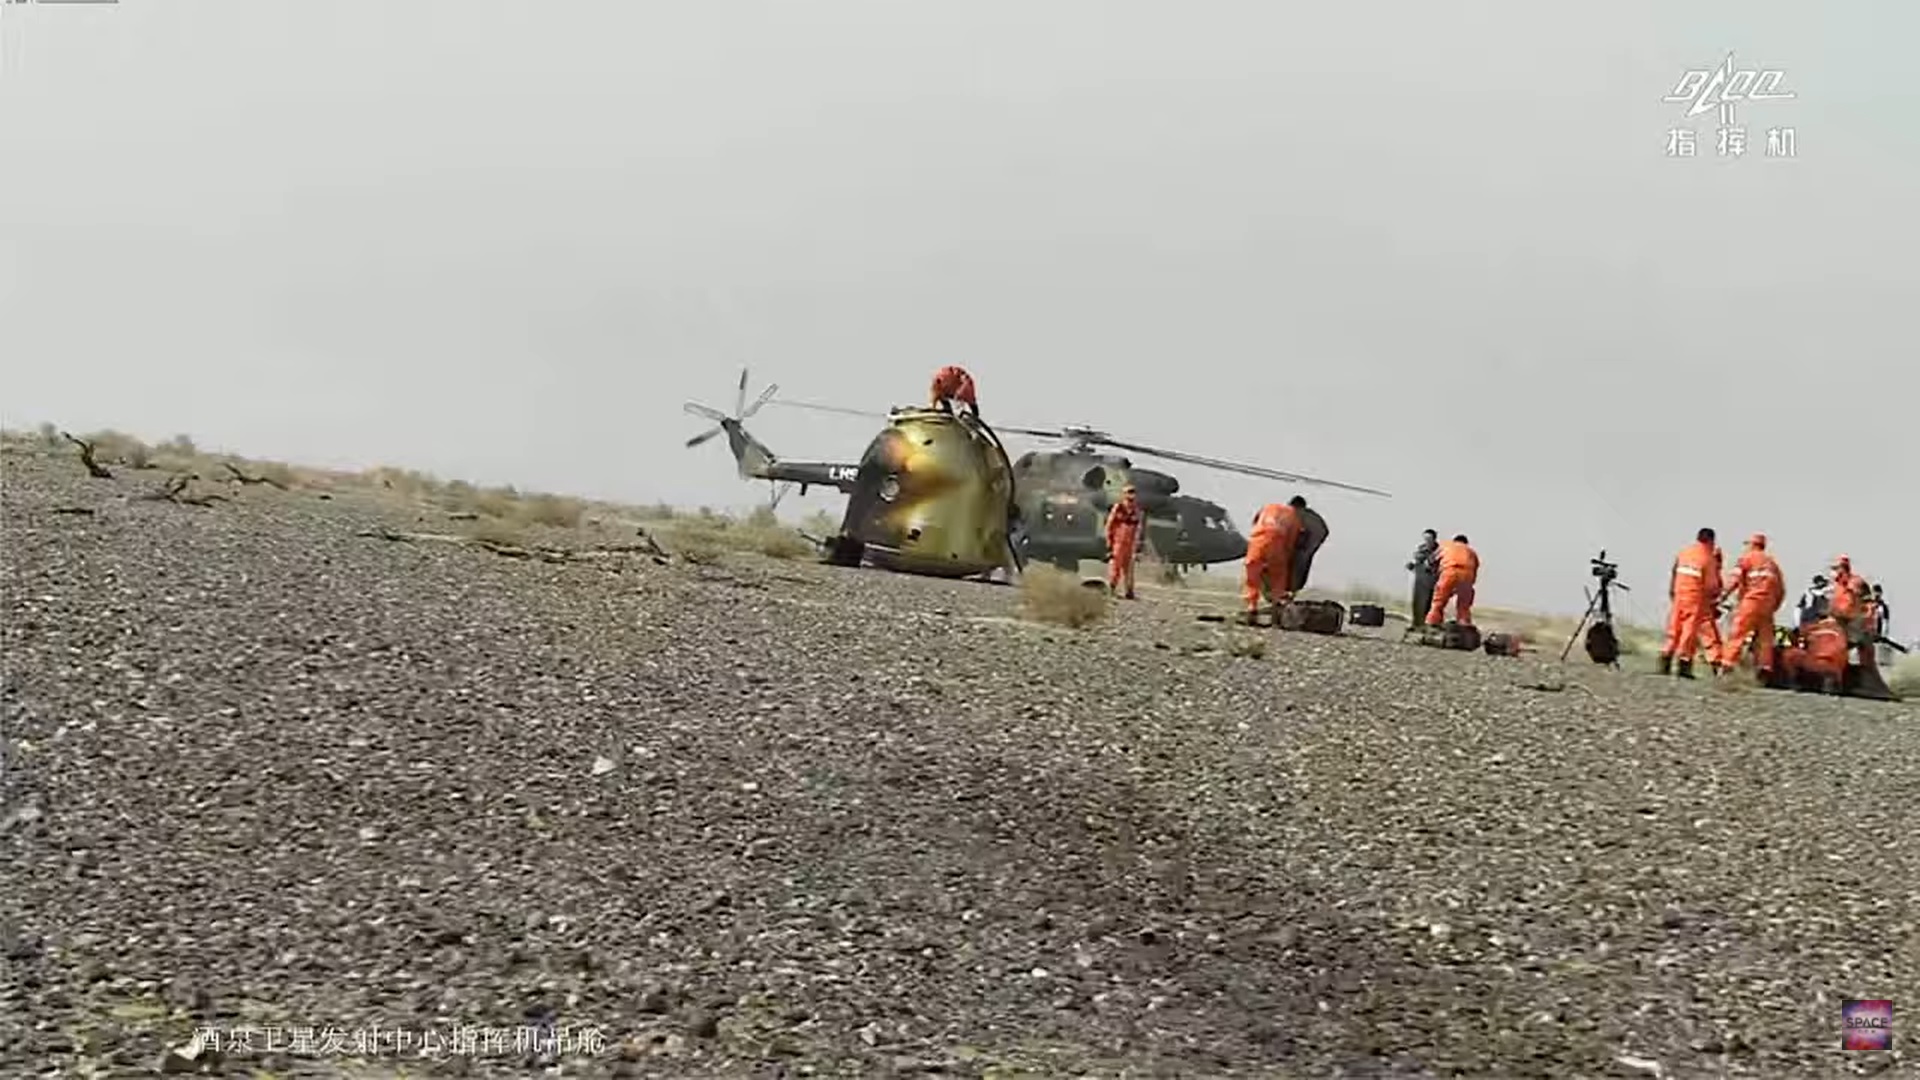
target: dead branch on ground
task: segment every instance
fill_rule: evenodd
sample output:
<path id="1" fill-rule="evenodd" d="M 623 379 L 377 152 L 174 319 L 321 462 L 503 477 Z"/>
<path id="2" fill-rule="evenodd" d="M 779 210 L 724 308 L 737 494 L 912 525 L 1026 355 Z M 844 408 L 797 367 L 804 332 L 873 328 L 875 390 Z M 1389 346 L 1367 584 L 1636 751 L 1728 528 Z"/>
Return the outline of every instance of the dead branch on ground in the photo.
<path id="1" fill-rule="evenodd" d="M 649 554 L 657 564 L 666 565 L 668 557 L 655 546 L 651 549 L 638 544 L 597 545 L 591 548 L 575 549 L 513 544 L 487 538 L 463 535 L 402 532 L 385 528 L 358 532 L 358 536 L 402 543 L 442 543 L 476 548 L 502 557 L 559 564 L 595 562 L 635 554 Z"/>
<path id="2" fill-rule="evenodd" d="M 97 512 L 92 508 L 73 506 L 54 507 L 53 513 L 57 515 L 92 516 Z"/>
<path id="3" fill-rule="evenodd" d="M 164 485 L 156 490 L 140 497 L 144 501 L 163 501 L 183 505 L 208 508 L 217 502 L 227 501 L 225 496 L 210 493 L 200 494 L 193 493 L 188 490 L 192 477 L 182 474 L 176 474 L 168 479 Z"/>
<path id="4" fill-rule="evenodd" d="M 1579 691 L 1597 699 L 1597 695 L 1589 688 L 1578 683 L 1559 681 L 1542 681 L 1536 682 L 1515 684 L 1518 688 L 1540 692 L 1559 693 L 1570 689 Z"/>
<path id="5" fill-rule="evenodd" d="M 224 468 L 231 474 L 232 479 L 245 486 L 260 484 L 266 484 L 278 490 L 287 491 L 287 486 L 276 478 L 267 475 L 253 476 L 244 472 L 230 460 L 222 463 Z"/>
<path id="6" fill-rule="evenodd" d="M 96 448 L 94 443 L 76 437 L 64 431 L 60 434 L 68 441 L 76 445 L 79 449 L 80 460 L 91 477 L 101 479 L 113 479 L 112 472 L 97 462 L 95 456 Z"/>

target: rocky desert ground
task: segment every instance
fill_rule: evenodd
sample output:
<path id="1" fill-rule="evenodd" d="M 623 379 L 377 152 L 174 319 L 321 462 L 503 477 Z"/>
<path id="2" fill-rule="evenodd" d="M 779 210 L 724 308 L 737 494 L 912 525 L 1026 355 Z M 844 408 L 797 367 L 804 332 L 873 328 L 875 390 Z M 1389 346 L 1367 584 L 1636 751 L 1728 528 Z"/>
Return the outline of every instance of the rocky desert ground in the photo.
<path id="1" fill-rule="evenodd" d="M 1904 999 L 1920 986 L 1920 842 L 1912 825 L 1920 774 L 1915 707 L 1813 698 L 1404 646 L 1393 635 L 1326 638 L 1196 622 L 1220 594 L 1163 588 L 1080 631 L 1022 618 L 1021 590 L 842 570 L 740 550 L 630 551 L 634 530 L 612 521 L 539 535 L 548 552 L 396 537 L 466 525 L 387 493 L 196 481 L 210 505 L 151 498 L 165 474 L 124 468 L 95 480 L 65 451 L 4 454 L 4 767 L 0 787 L 0 1074 L 133 1077 L 167 1069 L 233 1076 L 730 1076 L 1797 1077 L 1909 1073 Z M 1840 1050 L 1844 998 L 1895 998 L 1894 1052 Z"/>

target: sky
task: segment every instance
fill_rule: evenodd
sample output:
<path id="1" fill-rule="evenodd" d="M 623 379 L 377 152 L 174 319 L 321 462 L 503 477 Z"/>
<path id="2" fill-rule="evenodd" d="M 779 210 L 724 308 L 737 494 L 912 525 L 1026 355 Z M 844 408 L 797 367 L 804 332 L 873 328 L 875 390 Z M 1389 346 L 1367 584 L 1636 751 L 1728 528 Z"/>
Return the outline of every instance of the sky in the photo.
<path id="1" fill-rule="evenodd" d="M 1747 533 L 1762 530 L 1796 584 L 1843 552 L 1887 589 L 1899 636 L 1903 595 L 1920 596 L 1910 421 L 1920 413 L 1910 319 L 1920 291 L 1920 102 L 1906 47 L 1920 38 L 1920 6 L 1884 3 L 1458 0 L 1453 3 L 1083 0 L 745 2 L 420 0 L 374 5 L 285 0 L 124 0 L 117 4 L 7 3 L 0 20 L 0 423 L 193 435 L 202 446 L 326 466 L 388 465 L 604 498 L 743 508 L 765 500 L 765 485 L 740 481 L 720 439 L 688 451 L 687 398 L 727 407 L 741 366 L 788 397 L 880 410 L 917 399 L 943 363 L 973 372 L 988 420 L 1034 426 L 1086 423 L 1122 438 L 1385 488 L 1390 500 L 1178 467 L 1184 490 L 1224 503 L 1240 521 L 1299 490 L 1331 523 L 1315 583 L 1399 588 L 1420 529 L 1467 533 L 1482 556 L 1481 604 L 1577 613 L 1597 550 L 1621 562 L 1629 617 L 1658 621 L 1671 556 L 1709 524 L 1732 560 Z M 1664 101 L 1689 69 L 1715 69 L 1729 53 L 1795 97 L 1735 105 L 1748 153 L 1717 154 L 1718 114 Z M 749 426 L 780 455 L 856 461 L 874 424 L 769 406 Z M 1793 128 L 1795 157 L 1766 156 L 1766 129 Z M 1696 131 L 1696 157 L 1668 156 L 1675 126 Z M 818 494 L 781 503 L 783 514 L 842 505 Z"/>

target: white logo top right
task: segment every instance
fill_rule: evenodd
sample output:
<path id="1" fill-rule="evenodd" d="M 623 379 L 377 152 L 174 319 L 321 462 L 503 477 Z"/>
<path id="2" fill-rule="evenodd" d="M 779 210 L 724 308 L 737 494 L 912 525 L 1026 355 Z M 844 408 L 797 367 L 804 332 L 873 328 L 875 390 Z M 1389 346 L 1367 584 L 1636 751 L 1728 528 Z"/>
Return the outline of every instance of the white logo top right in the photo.
<path id="1" fill-rule="evenodd" d="M 1747 153 L 1748 129 L 1737 122 L 1737 105 L 1742 102 L 1765 102 L 1791 100 L 1797 96 L 1794 90 L 1782 89 L 1783 70 L 1739 67 L 1731 52 L 1716 69 L 1687 69 L 1663 102 L 1686 104 L 1685 121 L 1718 110 L 1718 120 L 1714 144 L 1718 156 L 1738 159 Z M 1772 158 L 1794 158 L 1797 152 L 1794 127 L 1774 126 L 1765 129 L 1765 156 Z M 1667 132 L 1667 157 L 1698 157 L 1696 133 L 1692 126 L 1675 126 Z"/>

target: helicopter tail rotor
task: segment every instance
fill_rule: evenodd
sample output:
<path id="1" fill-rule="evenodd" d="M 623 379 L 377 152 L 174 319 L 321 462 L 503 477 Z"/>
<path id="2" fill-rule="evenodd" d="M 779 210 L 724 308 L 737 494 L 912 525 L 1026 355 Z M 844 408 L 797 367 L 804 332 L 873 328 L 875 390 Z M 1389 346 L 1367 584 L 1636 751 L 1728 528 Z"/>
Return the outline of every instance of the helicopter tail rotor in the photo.
<path id="1" fill-rule="evenodd" d="M 743 367 L 738 381 L 735 412 L 730 416 L 710 406 L 690 401 L 684 403 L 683 408 L 687 413 L 713 422 L 714 426 L 687 440 L 685 444 L 688 448 L 696 447 L 722 433 L 726 422 L 740 423 L 751 417 L 772 399 L 778 390 L 778 384 L 770 384 L 749 404 L 747 399 L 748 370 Z"/>

